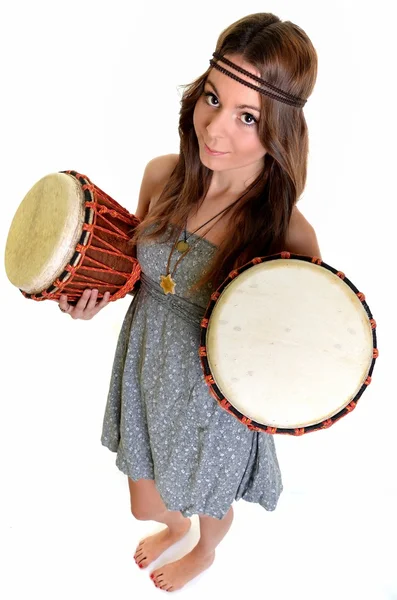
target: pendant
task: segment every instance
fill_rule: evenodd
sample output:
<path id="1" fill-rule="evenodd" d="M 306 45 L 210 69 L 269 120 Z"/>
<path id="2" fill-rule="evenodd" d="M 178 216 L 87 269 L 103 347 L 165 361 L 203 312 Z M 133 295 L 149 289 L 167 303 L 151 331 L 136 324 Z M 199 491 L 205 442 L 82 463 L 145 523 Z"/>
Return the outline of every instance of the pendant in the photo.
<path id="1" fill-rule="evenodd" d="M 189 248 L 189 244 L 185 241 L 184 240 L 180 240 L 177 245 L 176 248 L 178 251 L 178 252 L 182 253 L 186 252 Z"/>
<path id="2" fill-rule="evenodd" d="M 171 274 L 167 274 L 169 275 L 161 275 L 160 285 L 162 288 L 165 294 L 169 294 L 170 293 L 175 294 L 175 283 L 172 279 Z"/>

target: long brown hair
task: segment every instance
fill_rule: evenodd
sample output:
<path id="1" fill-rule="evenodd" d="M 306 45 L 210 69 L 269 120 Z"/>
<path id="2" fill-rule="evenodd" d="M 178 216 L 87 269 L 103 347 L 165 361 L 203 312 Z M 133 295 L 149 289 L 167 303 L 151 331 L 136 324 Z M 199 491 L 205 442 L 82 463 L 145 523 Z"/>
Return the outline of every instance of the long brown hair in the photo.
<path id="1" fill-rule="evenodd" d="M 262 172 L 248 188 L 230 214 L 229 235 L 218 248 L 209 267 L 200 280 L 190 290 L 196 289 L 209 282 L 215 290 L 230 271 L 246 263 L 256 256 L 263 256 L 279 252 L 284 249 L 286 235 L 292 211 L 306 184 L 308 150 L 308 129 L 302 109 L 272 99 L 260 93 L 261 114 L 258 126 L 259 139 L 266 150 Z M 238 20 L 223 31 L 217 40 L 216 51 L 222 55 L 237 55 L 259 70 L 261 78 L 289 93 L 307 99 L 313 91 L 317 75 L 317 54 L 309 38 L 303 30 L 290 21 L 282 21 L 272 13 L 255 13 Z M 205 198 L 209 188 L 213 171 L 204 166 L 199 157 L 198 143 L 193 124 L 193 113 L 197 101 L 203 93 L 205 81 L 212 67 L 191 83 L 181 87 L 186 88 L 182 96 L 179 122 L 180 150 L 179 159 L 153 209 L 135 230 L 131 238 L 132 245 L 140 239 L 152 240 L 165 235 L 170 222 L 182 229 L 192 208 Z M 171 230 L 165 240 L 170 241 L 175 232 Z M 150 225 L 150 233 L 143 234 Z"/>

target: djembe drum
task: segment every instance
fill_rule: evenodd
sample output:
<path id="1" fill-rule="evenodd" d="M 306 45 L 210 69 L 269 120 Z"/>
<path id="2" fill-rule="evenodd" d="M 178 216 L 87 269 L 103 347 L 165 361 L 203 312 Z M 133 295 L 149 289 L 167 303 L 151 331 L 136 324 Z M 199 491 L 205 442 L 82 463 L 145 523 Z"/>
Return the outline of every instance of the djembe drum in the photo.
<path id="1" fill-rule="evenodd" d="M 11 224 L 5 249 L 5 266 L 7 275 L 12 284 L 19 288 L 26 298 L 41 301 L 46 299 L 59 300 L 62 293 L 67 295 L 69 304 L 75 304 L 86 288 L 98 290 L 98 301 L 108 290 L 110 294 L 109 302 L 121 298 L 138 288 L 141 270 L 135 255 L 135 248 L 128 242 L 131 233 L 140 221 L 94 184 L 85 176 L 73 171 L 65 171 L 45 176 L 32 187 L 19 206 Z"/>
<path id="2" fill-rule="evenodd" d="M 284 252 L 277 255 L 256 258 L 231 273 L 218 289 L 212 295 L 201 323 L 201 336 L 199 353 L 205 379 L 213 396 L 222 407 L 252 430 L 274 434 L 300 435 L 327 428 L 352 411 L 370 383 L 378 350 L 376 344 L 376 325 L 364 296 L 343 273 L 318 259 Z"/>

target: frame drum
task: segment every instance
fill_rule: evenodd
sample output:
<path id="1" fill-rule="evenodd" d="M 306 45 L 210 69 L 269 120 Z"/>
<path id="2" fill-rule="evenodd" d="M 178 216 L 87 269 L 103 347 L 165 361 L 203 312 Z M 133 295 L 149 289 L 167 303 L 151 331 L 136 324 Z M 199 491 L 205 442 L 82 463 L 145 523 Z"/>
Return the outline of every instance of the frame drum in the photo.
<path id="1" fill-rule="evenodd" d="M 359 399 L 371 381 L 375 361 L 378 355 L 376 344 L 376 325 L 364 296 L 344 274 L 316 258 L 283 252 L 277 255 L 256 258 L 230 273 L 228 277 L 212 295 L 201 323 L 200 357 L 205 379 L 213 396 L 223 408 L 253 430 L 274 434 L 300 435 L 329 427 L 354 409 Z"/>

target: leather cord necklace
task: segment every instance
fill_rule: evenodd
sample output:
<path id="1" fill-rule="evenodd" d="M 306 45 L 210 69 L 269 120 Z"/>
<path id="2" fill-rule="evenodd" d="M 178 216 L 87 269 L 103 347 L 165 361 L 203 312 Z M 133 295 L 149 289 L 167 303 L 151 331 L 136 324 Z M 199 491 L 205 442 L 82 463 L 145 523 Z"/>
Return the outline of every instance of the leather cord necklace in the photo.
<path id="1" fill-rule="evenodd" d="M 198 238 L 191 246 L 187 241 L 190 237 L 207 224 L 236 204 L 241 198 L 238 198 L 236 201 L 222 210 L 195 230 L 194 232 L 190 232 L 187 237 L 187 219 L 185 227 L 180 230 L 178 234 L 177 239 L 172 248 L 168 258 L 166 274 L 160 276 L 160 285 L 166 295 L 169 293 L 175 294 L 175 282 L 172 278 L 178 265 L 181 261 L 200 240 L 200 235 Z M 175 249 L 177 249 L 182 254 L 175 264 L 173 271 L 170 274 L 170 261 Z M 183 229 L 184 233 L 184 239 L 177 241 Z M 205 233 L 204 236 L 216 224 L 214 223 Z"/>
<path id="2" fill-rule="evenodd" d="M 187 219 L 186 224 L 184 230 L 184 240 L 178 241 L 176 248 L 178 252 L 183 253 L 187 251 L 189 247 L 187 240 L 190 237 L 218 216 L 220 215 L 228 209 L 232 207 L 241 198 L 238 198 L 235 202 L 225 208 L 203 224 L 194 231 L 189 233 L 187 237 Z M 208 229 L 206 233 L 209 231 Z"/>

